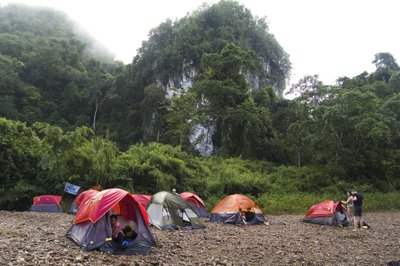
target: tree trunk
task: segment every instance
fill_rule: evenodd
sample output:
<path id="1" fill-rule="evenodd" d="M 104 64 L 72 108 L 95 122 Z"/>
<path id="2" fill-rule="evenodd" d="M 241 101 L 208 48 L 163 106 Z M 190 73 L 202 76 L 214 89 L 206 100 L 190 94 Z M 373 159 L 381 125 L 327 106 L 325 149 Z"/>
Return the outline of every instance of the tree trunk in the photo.
<path id="1" fill-rule="evenodd" d="M 299 167 L 301 167 L 301 146 L 297 145 L 296 144 L 296 149 L 297 165 Z"/>
<path id="2" fill-rule="evenodd" d="M 98 103 L 96 98 L 96 106 L 93 118 L 93 124 L 92 126 L 93 128 L 94 133 L 96 129 L 96 120 L 98 108 Z"/>

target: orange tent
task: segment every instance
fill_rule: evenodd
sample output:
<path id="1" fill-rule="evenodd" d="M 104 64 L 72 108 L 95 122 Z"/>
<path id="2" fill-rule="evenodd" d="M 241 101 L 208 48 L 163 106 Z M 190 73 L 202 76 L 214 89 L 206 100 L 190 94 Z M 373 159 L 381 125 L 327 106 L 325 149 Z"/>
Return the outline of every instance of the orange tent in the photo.
<path id="1" fill-rule="evenodd" d="M 253 201 L 249 198 L 243 195 L 239 194 L 234 194 L 226 197 L 222 200 L 212 209 L 211 214 L 210 221 L 213 222 L 234 223 L 237 224 L 237 223 L 242 224 L 242 223 L 251 224 L 261 223 L 267 221 L 260 207 Z M 246 217 L 252 217 L 250 218 L 243 218 L 242 216 L 246 211 Z"/>
<path id="2" fill-rule="evenodd" d="M 252 212 L 261 213 L 262 215 L 262 211 L 260 207 L 253 201 L 249 198 L 243 195 L 239 194 L 232 194 L 234 195 L 227 196 L 216 205 L 211 212 L 212 213 L 225 212 L 238 212 L 239 210 L 240 209 L 244 211 L 250 208 Z"/>

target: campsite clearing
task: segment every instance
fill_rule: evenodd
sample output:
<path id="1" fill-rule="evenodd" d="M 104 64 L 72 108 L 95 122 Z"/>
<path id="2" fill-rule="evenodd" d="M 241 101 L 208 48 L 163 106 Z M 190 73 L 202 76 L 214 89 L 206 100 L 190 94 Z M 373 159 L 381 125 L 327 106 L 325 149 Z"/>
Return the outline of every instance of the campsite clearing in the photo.
<path id="1" fill-rule="evenodd" d="M 400 262 L 400 212 L 366 213 L 366 219 L 373 229 L 356 232 L 338 227 L 317 225 L 300 222 L 303 216 L 299 215 L 292 215 L 274 216 L 273 219 L 281 221 L 286 224 L 271 225 L 239 226 L 205 222 L 207 228 L 203 230 L 177 231 L 163 231 L 152 229 L 154 236 L 158 239 L 159 245 L 155 253 L 145 256 L 112 256 L 96 251 L 86 252 L 73 242 L 66 238 L 65 234 L 72 224 L 73 215 L 62 213 L 10 212 L 0 210 L 0 265 L 135 265 L 294 265 L 386 265 L 391 261 Z"/>

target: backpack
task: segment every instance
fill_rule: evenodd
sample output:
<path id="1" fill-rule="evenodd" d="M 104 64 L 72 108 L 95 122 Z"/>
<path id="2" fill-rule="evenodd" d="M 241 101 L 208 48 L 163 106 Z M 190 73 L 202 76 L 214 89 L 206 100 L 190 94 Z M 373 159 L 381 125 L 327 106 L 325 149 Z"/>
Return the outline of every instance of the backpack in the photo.
<path id="1" fill-rule="evenodd" d="M 359 193 L 357 193 L 354 195 L 358 198 L 357 199 L 354 203 L 355 206 L 362 206 L 363 204 L 363 196 Z"/>

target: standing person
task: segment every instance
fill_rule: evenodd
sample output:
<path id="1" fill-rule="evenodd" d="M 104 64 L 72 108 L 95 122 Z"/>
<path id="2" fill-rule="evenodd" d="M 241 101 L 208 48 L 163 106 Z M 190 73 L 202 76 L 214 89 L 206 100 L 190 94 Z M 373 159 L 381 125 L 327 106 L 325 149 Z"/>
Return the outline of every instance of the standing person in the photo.
<path id="1" fill-rule="evenodd" d="M 351 193 L 351 191 L 347 191 L 347 197 L 348 197 L 346 201 L 342 201 L 343 204 L 346 204 L 347 210 L 347 214 L 349 221 L 351 227 L 354 223 L 354 216 L 353 218 L 354 208 L 353 197 Z"/>
<path id="2" fill-rule="evenodd" d="M 361 229 L 362 225 L 362 210 L 363 200 L 363 196 L 355 190 L 354 189 L 351 193 L 352 197 L 353 197 L 354 211 L 354 230 L 355 232 L 358 228 L 359 226 Z"/>
<path id="3" fill-rule="evenodd" d="M 178 195 L 178 193 L 177 193 L 175 188 L 173 188 L 172 190 L 172 194 L 173 193 Z"/>

